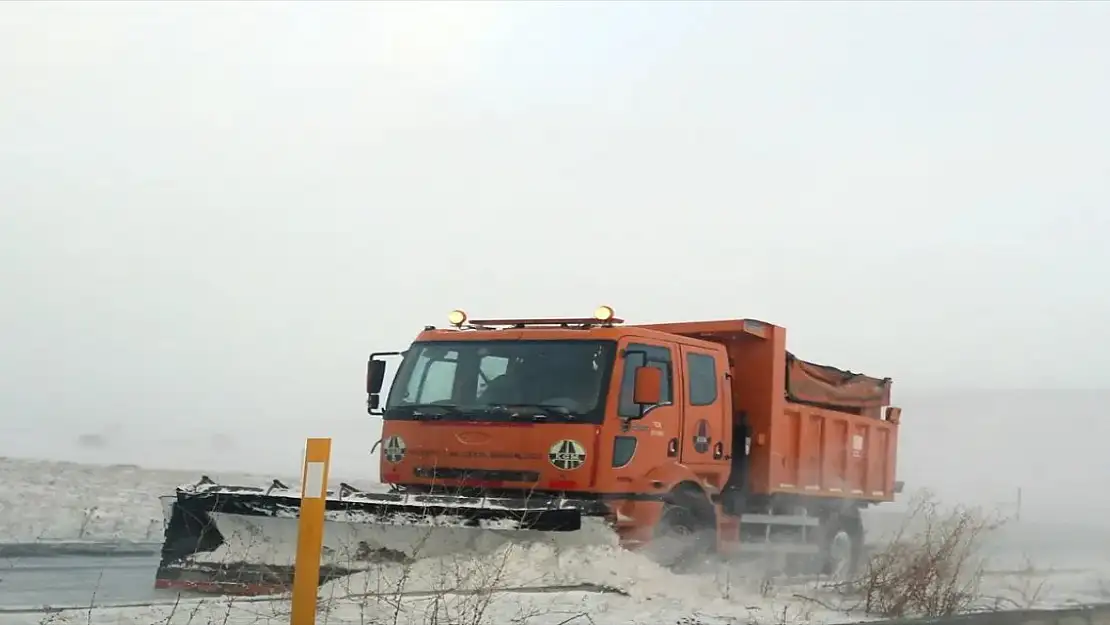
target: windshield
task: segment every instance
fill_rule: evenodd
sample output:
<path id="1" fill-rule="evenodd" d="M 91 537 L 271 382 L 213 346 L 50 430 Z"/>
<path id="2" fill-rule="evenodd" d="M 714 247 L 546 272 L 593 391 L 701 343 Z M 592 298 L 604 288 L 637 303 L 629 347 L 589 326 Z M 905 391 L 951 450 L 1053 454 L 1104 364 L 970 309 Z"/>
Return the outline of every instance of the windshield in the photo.
<path id="1" fill-rule="evenodd" d="M 391 388 L 384 415 L 385 419 L 438 419 L 484 421 L 519 420 L 602 423 L 604 413 L 604 390 L 608 387 L 616 344 L 610 341 L 503 340 L 499 341 L 463 341 L 414 343 L 405 355 Z"/>

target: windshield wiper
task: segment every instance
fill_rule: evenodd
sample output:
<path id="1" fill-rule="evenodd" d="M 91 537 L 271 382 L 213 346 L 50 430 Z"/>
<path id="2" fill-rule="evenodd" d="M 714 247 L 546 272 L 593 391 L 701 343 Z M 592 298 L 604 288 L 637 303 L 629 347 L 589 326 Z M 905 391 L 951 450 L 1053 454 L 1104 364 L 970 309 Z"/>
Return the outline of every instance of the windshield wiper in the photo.
<path id="1" fill-rule="evenodd" d="M 445 416 L 460 416 L 464 413 L 456 406 L 441 404 L 407 404 L 396 406 L 391 410 L 402 410 L 408 413 L 416 419 L 420 419 L 427 417 L 435 420 L 443 418 Z M 440 411 L 437 413 L 433 411 Z"/>
<path id="2" fill-rule="evenodd" d="M 572 420 L 576 417 L 564 406 L 547 404 L 529 403 L 515 403 L 513 404 L 499 404 L 489 406 L 489 410 L 508 413 L 510 417 L 514 419 L 521 418 L 530 418 L 534 420 L 542 420 L 552 416 L 557 415 Z"/>

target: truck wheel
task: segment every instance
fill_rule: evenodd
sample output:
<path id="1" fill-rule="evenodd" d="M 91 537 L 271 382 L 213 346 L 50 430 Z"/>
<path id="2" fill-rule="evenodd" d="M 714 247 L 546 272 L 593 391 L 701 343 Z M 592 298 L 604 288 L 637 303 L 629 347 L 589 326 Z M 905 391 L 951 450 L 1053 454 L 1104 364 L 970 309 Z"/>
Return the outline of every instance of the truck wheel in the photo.
<path id="1" fill-rule="evenodd" d="M 846 581 L 855 577 L 859 572 L 863 563 L 863 531 L 862 520 L 856 510 L 831 514 L 821 525 L 820 556 L 820 573 L 831 577 L 837 581 Z"/>
<path id="2" fill-rule="evenodd" d="M 655 529 L 652 541 L 647 550 L 649 557 L 663 566 L 677 570 L 688 570 L 700 562 L 716 548 L 716 522 L 714 510 L 702 493 L 677 490 L 667 495 L 664 500 L 662 515 Z"/>

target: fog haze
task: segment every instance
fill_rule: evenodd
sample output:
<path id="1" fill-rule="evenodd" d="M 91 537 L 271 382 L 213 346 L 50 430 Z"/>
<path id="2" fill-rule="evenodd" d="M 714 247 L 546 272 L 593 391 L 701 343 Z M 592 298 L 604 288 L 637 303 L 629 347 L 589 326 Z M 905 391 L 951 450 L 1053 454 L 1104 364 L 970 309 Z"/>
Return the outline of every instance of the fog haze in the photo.
<path id="1" fill-rule="evenodd" d="M 304 436 L 336 436 L 336 473 L 375 477 L 379 423 L 365 415 L 363 377 L 368 352 L 403 348 L 425 324 L 441 324 L 455 306 L 483 316 L 585 315 L 604 302 L 633 323 L 755 316 L 789 328 L 789 348 L 803 358 L 893 379 L 895 402 L 905 407 L 899 478 L 957 497 L 1004 501 L 1021 485 L 1030 512 L 1110 510 L 1110 495 L 1088 492 L 1090 478 L 1108 474 L 1110 301 L 1106 236 L 1110 222 L 1110 5 L 1103 3 L 268 3 L 9 3 L 0 10 L 0 455 L 203 469 L 296 472 Z"/>

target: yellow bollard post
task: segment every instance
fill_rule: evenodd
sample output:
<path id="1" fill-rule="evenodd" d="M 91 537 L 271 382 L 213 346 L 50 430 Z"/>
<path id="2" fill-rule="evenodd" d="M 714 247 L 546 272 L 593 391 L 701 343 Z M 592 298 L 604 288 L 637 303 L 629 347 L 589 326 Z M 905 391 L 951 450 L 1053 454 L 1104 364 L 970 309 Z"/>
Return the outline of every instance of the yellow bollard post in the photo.
<path id="1" fill-rule="evenodd" d="M 302 493 L 300 506 L 292 596 L 291 625 L 314 625 L 315 621 L 326 504 L 326 494 L 329 471 L 331 438 L 310 438 L 307 442 L 303 465 L 302 480 Z"/>

